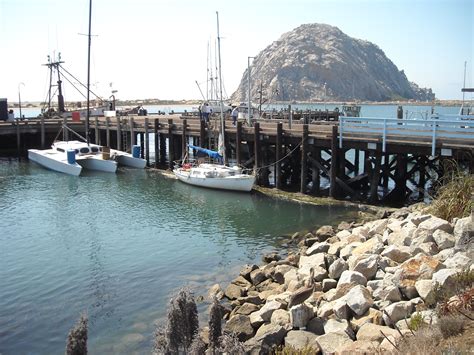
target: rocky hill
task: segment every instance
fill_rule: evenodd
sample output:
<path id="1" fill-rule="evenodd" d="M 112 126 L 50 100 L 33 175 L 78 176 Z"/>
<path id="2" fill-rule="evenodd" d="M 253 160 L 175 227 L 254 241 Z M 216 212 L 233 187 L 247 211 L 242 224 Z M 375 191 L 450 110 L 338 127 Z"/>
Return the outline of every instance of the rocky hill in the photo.
<path id="1" fill-rule="evenodd" d="M 323 24 L 305 24 L 285 34 L 266 48 L 254 59 L 251 69 L 251 95 L 253 101 L 258 101 L 259 91 L 263 91 L 262 96 L 271 101 L 317 101 L 325 99 L 343 101 L 349 100 L 378 101 L 411 99 L 420 101 L 433 100 L 435 96 L 430 89 L 421 89 L 414 83 L 410 83 L 403 71 L 398 69 L 379 47 L 367 41 L 351 38 L 335 27 Z M 248 74 L 246 69 L 237 91 L 231 96 L 234 101 L 246 101 L 248 89 Z"/>

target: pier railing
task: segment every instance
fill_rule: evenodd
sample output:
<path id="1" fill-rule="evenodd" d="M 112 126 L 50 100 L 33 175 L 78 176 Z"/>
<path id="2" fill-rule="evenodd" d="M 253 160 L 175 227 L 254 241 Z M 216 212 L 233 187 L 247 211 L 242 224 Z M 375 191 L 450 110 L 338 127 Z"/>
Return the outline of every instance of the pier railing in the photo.
<path id="1" fill-rule="evenodd" d="M 431 141 L 431 148 L 432 156 L 435 156 L 436 144 L 439 139 L 459 140 L 461 142 L 474 146 L 474 121 L 467 116 L 455 116 L 456 119 L 447 119 L 445 114 L 442 120 L 438 118 L 434 119 L 415 120 L 391 118 L 351 117 L 339 116 L 339 147 L 342 148 L 344 139 L 352 138 L 356 135 L 363 135 L 381 139 L 382 146 L 382 152 L 386 152 L 386 144 L 392 141 L 422 142 Z"/>

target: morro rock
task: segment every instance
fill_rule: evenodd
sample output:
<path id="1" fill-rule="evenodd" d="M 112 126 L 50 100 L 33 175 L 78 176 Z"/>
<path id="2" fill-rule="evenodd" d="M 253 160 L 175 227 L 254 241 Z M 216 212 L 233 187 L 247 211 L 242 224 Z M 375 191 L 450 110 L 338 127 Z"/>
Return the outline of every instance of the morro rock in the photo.
<path id="1" fill-rule="evenodd" d="M 399 70 L 377 45 L 366 41 L 349 37 L 336 27 L 323 24 L 305 24 L 283 35 L 257 55 L 251 66 L 251 101 L 258 102 L 261 96 L 263 101 L 321 101 L 325 99 L 343 101 L 355 100 L 370 101 L 405 100 L 413 99 L 423 101 L 435 99 L 431 89 L 423 89 L 409 82 L 403 70 Z M 246 69 L 237 91 L 231 96 L 234 101 L 246 101 L 248 89 L 248 74 Z"/>

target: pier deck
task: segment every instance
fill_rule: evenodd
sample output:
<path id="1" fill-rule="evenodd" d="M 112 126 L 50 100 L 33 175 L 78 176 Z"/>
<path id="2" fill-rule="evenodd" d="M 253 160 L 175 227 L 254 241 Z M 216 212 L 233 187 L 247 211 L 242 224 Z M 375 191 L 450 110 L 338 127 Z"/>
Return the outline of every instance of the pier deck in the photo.
<path id="1" fill-rule="evenodd" d="M 381 200 L 402 201 L 417 191 L 421 197 L 432 184 L 431 180 L 439 178 L 446 172 L 442 162 L 447 159 L 454 159 L 473 171 L 474 135 L 474 121 L 460 117 L 434 120 L 414 120 L 340 117 L 338 121 L 320 120 L 307 124 L 305 119 L 289 121 L 270 119 L 259 119 L 250 126 L 240 120 L 235 127 L 228 118 L 225 123 L 227 155 L 239 164 L 256 170 L 258 174 L 257 183 L 263 186 L 273 185 L 278 188 L 283 189 L 299 186 L 299 191 L 303 193 L 377 202 Z M 151 166 L 150 147 L 154 147 L 154 166 L 172 168 L 173 162 L 182 158 L 187 142 L 213 149 L 217 145 L 218 127 L 218 118 L 212 118 L 207 125 L 196 117 L 176 115 L 153 115 L 149 116 L 100 117 L 90 119 L 90 134 L 92 142 L 127 151 L 136 143 L 139 135 L 143 156 Z M 22 121 L 0 123 L 1 150 L 16 151 L 23 156 L 28 148 L 45 148 L 50 145 L 64 123 L 78 133 L 84 135 L 85 121 L 31 119 Z M 64 130 L 58 139 L 72 139 L 71 133 Z"/>

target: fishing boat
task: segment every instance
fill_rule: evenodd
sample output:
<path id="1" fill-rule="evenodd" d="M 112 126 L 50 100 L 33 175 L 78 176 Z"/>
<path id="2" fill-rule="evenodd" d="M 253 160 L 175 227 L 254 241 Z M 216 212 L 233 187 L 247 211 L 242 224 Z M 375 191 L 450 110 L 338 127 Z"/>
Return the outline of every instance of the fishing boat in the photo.
<path id="1" fill-rule="evenodd" d="M 220 92 L 220 122 L 218 151 L 211 150 L 200 147 L 189 145 L 188 147 L 202 153 L 206 154 L 209 158 L 214 159 L 215 163 L 202 163 L 189 161 L 187 158 L 187 151 L 181 162 L 177 164 L 173 171 L 176 177 L 183 182 L 191 185 L 216 189 L 232 190 L 237 191 L 251 191 L 255 180 L 255 174 L 245 174 L 242 168 L 238 166 L 229 167 L 224 164 L 225 160 L 224 133 L 224 107 L 222 97 L 222 80 L 219 80 Z M 216 12 L 217 16 L 217 34 L 219 67 L 219 79 L 222 77 L 221 72 L 220 38 L 219 33 L 219 21 L 218 12 Z"/>

